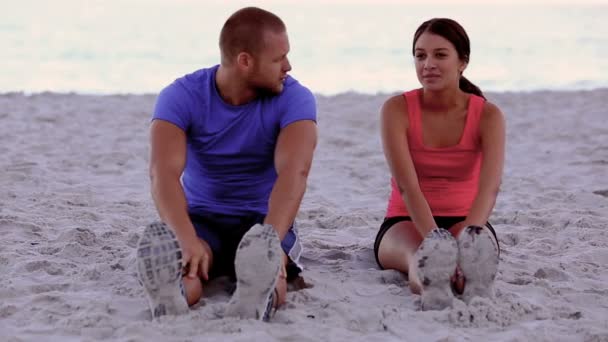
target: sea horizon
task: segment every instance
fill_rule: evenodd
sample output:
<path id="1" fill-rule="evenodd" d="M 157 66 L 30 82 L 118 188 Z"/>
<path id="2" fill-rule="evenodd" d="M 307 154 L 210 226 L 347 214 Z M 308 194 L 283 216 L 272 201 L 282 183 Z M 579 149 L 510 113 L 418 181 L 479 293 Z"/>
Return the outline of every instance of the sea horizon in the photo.
<path id="1" fill-rule="evenodd" d="M 574 5 L 546 2 L 484 5 L 469 1 L 459 5 L 446 4 L 436 0 L 426 5 L 384 0 L 376 4 L 361 0 L 352 3 L 336 0 L 323 3 L 316 1 L 309 3 L 266 1 L 229 1 L 225 2 L 182 0 L 174 2 L 129 0 L 89 1 L 60 0 L 52 3 L 33 0 L 25 0 L 13 5 L 0 15 L 0 39 L 7 43 L 0 54 L 4 64 L 0 85 L 0 93 L 15 92 L 34 93 L 47 92 L 90 94 L 155 94 L 178 77 L 219 63 L 218 35 L 222 24 L 231 13 L 246 4 L 255 5 L 273 11 L 286 22 L 291 47 L 289 56 L 293 69 L 290 74 L 315 93 L 329 95 L 351 92 L 366 94 L 391 93 L 418 87 L 411 54 L 411 40 L 417 26 L 431 17 L 449 17 L 459 21 L 468 32 L 472 45 L 471 60 L 464 75 L 484 91 L 588 90 L 608 87 L 608 37 L 604 23 L 608 21 L 608 6 L 603 1 L 592 1 Z"/>

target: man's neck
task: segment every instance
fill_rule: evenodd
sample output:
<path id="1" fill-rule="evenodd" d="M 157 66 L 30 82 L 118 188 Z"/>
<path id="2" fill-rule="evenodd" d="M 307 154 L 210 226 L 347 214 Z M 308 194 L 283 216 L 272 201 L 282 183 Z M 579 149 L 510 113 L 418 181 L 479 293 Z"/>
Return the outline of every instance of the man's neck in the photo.
<path id="1" fill-rule="evenodd" d="M 236 72 L 236 70 L 226 66 L 220 65 L 217 71 L 215 79 L 216 87 L 221 98 L 228 104 L 236 106 L 242 105 L 252 101 L 257 97 L 257 93 L 246 84 Z"/>

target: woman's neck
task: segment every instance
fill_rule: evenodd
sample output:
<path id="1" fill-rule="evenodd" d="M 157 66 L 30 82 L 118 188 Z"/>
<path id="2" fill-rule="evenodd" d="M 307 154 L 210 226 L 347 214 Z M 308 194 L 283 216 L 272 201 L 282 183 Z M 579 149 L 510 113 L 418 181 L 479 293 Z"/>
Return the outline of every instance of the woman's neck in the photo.
<path id="1" fill-rule="evenodd" d="M 421 93 L 421 103 L 424 108 L 430 111 L 445 112 L 449 112 L 455 108 L 465 106 L 468 100 L 468 94 L 458 88 L 456 89 L 445 89 L 436 91 L 423 89 Z"/>

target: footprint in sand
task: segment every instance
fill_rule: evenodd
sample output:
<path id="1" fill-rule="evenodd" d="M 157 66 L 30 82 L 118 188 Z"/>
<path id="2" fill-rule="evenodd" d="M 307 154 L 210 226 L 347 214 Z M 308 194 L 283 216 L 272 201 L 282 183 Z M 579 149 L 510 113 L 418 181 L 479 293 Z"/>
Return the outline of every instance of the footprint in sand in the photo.
<path id="1" fill-rule="evenodd" d="M 94 232 L 86 228 L 74 228 L 76 229 L 71 229 L 61 234 L 58 239 L 59 241 L 68 242 L 76 242 L 79 244 L 86 246 L 92 246 L 98 243 L 96 236 Z"/>
<path id="2" fill-rule="evenodd" d="M 33 261 L 25 263 L 24 268 L 27 272 L 31 272 L 32 273 L 36 272 L 43 271 L 50 275 L 64 275 L 63 269 L 56 264 L 47 260 L 40 260 L 38 261 Z"/>
<path id="3" fill-rule="evenodd" d="M 8 305 L 6 306 L 0 307 L 0 319 L 3 319 L 13 315 L 14 314 L 18 311 L 18 308 L 16 306 L 12 305 Z"/>
<path id="4" fill-rule="evenodd" d="M 352 260 L 353 257 L 351 253 L 343 252 L 345 251 L 335 250 L 330 250 L 330 251 L 323 253 L 322 257 L 323 259 L 334 260 Z"/>
<path id="5" fill-rule="evenodd" d="M 564 272 L 560 270 L 554 268 L 548 267 L 542 267 L 544 268 L 540 268 L 534 273 L 534 277 L 541 279 L 546 279 L 552 281 L 566 281 L 570 280 L 570 277 Z"/>
<path id="6" fill-rule="evenodd" d="M 513 233 L 506 233 L 500 235 L 500 243 L 509 246 L 515 246 L 520 242 L 520 238 L 519 234 Z"/>

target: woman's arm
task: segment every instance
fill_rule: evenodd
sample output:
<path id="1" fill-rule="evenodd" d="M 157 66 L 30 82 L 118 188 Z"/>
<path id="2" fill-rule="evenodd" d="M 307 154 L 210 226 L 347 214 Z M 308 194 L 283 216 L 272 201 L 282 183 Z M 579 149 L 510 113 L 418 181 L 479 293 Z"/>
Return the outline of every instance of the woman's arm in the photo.
<path id="1" fill-rule="evenodd" d="M 482 160 L 478 190 L 470 211 L 465 221 L 464 227 L 471 225 L 483 226 L 487 221 L 494 207 L 495 203 L 500 187 L 503 170 L 505 155 L 505 122 L 503 114 L 498 107 L 487 101 L 484 107 L 480 124 L 480 130 L 482 150 Z"/>
<path id="2" fill-rule="evenodd" d="M 409 125 L 406 100 L 402 95 L 398 95 L 391 98 L 386 101 L 381 110 L 381 131 L 384 154 L 388 164 L 389 168 L 414 224 L 416 228 L 423 237 L 436 227 L 430 208 L 420 188 L 416 172 L 409 149 L 407 137 L 407 130 Z"/>

